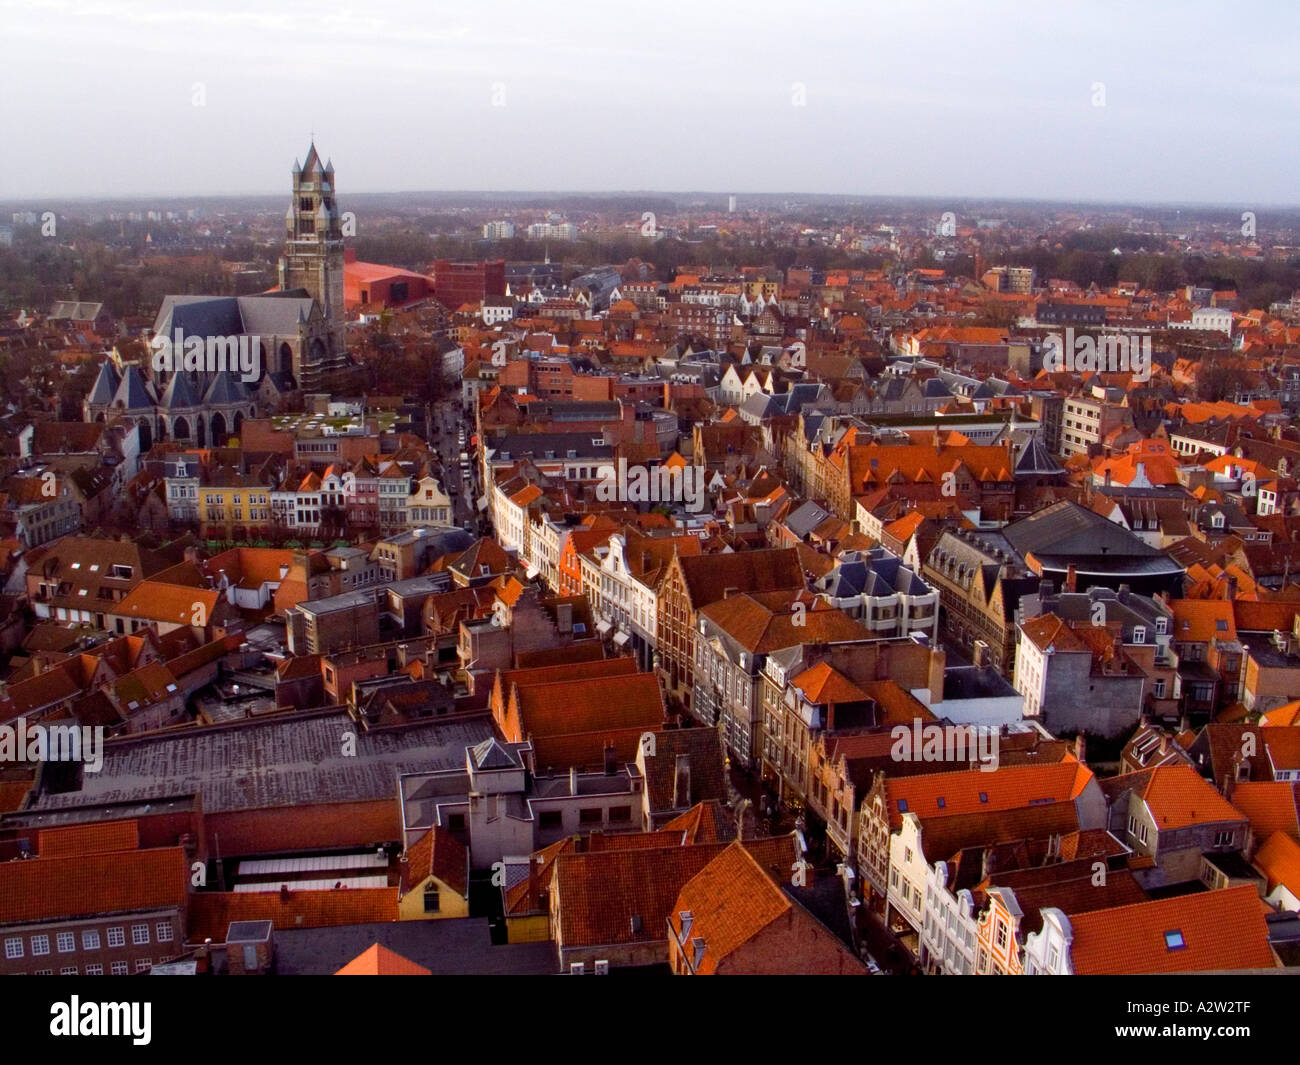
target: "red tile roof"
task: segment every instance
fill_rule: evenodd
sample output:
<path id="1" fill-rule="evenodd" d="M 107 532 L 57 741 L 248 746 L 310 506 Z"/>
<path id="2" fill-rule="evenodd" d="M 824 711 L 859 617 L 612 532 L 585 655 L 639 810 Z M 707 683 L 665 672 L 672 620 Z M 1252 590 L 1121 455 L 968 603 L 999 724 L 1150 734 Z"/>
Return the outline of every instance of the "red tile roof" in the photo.
<path id="1" fill-rule="evenodd" d="M 1268 934 L 1256 886 L 1243 886 L 1079 914 L 1069 918 L 1073 933 L 1071 952 L 1074 972 L 1081 975 L 1112 975 L 1275 968 L 1276 963 L 1268 942 Z M 1181 936 L 1182 947 L 1171 946 L 1174 932 Z"/>
<path id="2" fill-rule="evenodd" d="M 133 820 L 112 822 L 99 822 L 42 829 L 38 832 L 37 853 L 42 858 L 74 857 L 85 854 L 99 854 L 123 851 L 137 851 L 139 847 L 138 821 Z"/>
<path id="3" fill-rule="evenodd" d="M 0 924 L 60 919 L 154 908 L 184 906 L 188 890 L 189 866 L 182 848 L 176 847 L 15 861 L 0 863 Z"/>
<path id="4" fill-rule="evenodd" d="M 414 975 L 425 976 L 432 975 L 430 970 L 381 945 L 376 943 L 355 958 L 333 975 Z"/>
<path id="5" fill-rule="evenodd" d="M 1243 814 L 1220 795 L 1221 794 L 1189 765 L 1173 765 L 1149 769 L 1149 779 L 1136 790 L 1150 809 L 1158 828 L 1162 831 L 1187 827 L 1191 825 L 1245 820 Z"/>
<path id="6" fill-rule="evenodd" d="M 271 920 L 276 930 L 325 927 L 353 924 L 395 921 L 398 914 L 398 888 L 377 888 L 292 891 L 285 897 L 282 892 L 197 892 L 190 901 L 189 941 L 199 941 L 208 936 L 216 942 L 223 942 L 231 922 Z"/>

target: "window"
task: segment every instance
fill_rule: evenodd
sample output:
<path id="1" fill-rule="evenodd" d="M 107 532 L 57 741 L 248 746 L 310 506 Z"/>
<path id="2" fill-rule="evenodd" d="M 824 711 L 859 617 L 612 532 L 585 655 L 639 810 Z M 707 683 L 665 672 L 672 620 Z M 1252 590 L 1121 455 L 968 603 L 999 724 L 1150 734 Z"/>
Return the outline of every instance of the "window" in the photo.
<path id="1" fill-rule="evenodd" d="M 87 964 L 85 971 L 85 975 L 95 975 L 93 976 L 103 975 L 103 968 L 102 964 Z"/>
<path id="2" fill-rule="evenodd" d="M 75 966 L 68 966 L 60 968 L 60 975 L 65 976 L 74 975 L 78 975 L 78 968 Z"/>
<path id="3" fill-rule="evenodd" d="M 111 963 L 110 970 L 112 975 L 126 975 L 129 971 L 128 963 L 124 961 L 116 961 Z"/>
<path id="4" fill-rule="evenodd" d="M 121 947 L 125 946 L 124 927 L 110 927 L 107 931 L 107 942 L 109 947 Z"/>
<path id="5" fill-rule="evenodd" d="M 1180 930 L 1165 931 L 1164 936 L 1167 949 L 1172 951 L 1175 950 L 1185 949 L 1186 945 L 1182 934 Z"/>
<path id="6" fill-rule="evenodd" d="M 147 924 L 136 924 L 132 926 L 132 941 L 133 945 L 147 945 L 149 942 L 149 932 Z"/>
<path id="7" fill-rule="evenodd" d="M 152 958 L 138 958 L 135 963 L 135 970 L 137 973 L 146 971 L 152 967 Z"/>
<path id="8" fill-rule="evenodd" d="M 905 854 L 904 858 L 905 864 L 910 864 L 913 859 L 913 851 L 909 848 L 905 848 Z"/>
<path id="9" fill-rule="evenodd" d="M 1157 678 L 1154 683 L 1154 689 L 1153 693 L 1155 698 L 1162 699 L 1165 697 L 1166 689 L 1166 681 L 1162 678 Z"/>
<path id="10" fill-rule="evenodd" d="M 603 818 L 603 811 L 598 808 L 584 808 L 579 811 L 579 824 L 598 824 L 602 822 Z"/>
<path id="11" fill-rule="evenodd" d="M 1136 644 L 1145 644 L 1145 627 L 1141 626 L 1138 626 L 1133 629 L 1133 642 Z"/>
<path id="12" fill-rule="evenodd" d="M 424 890 L 424 913 L 440 913 L 440 895 L 439 888 L 435 885 L 431 884 Z"/>
<path id="13" fill-rule="evenodd" d="M 76 950 L 75 940 L 75 936 L 72 932 L 57 933 L 57 950 L 62 953 L 72 952 Z"/>
<path id="14" fill-rule="evenodd" d="M 155 928 L 156 938 L 159 943 L 163 943 L 172 942 L 174 937 L 173 928 L 170 922 L 158 922 Z"/>
<path id="15" fill-rule="evenodd" d="M 5 955 L 6 959 L 17 959 L 24 957 L 23 945 L 23 941 L 21 937 L 10 937 L 5 939 Z"/>
<path id="16" fill-rule="evenodd" d="M 34 956 L 43 956 L 50 954 L 50 945 L 48 935 L 36 935 L 31 937 L 31 951 Z"/>
<path id="17" fill-rule="evenodd" d="M 999 921 L 997 925 L 995 940 L 996 945 L 999 950 L 1004 949 L 1006 945 L 1008 933 L 1006 923 Z"/>
<path id="18" fill-rule="evenodd" d="M 563 827 L 562 811 L 543 811 L 540 815 L 539 824 L 541 829 L 554 829 Z"/>
<path id="19" fill-rule="evenodd" d="M 631 806 L 620 806 L 618 807 L 611 807 L 608 812 L 608 820 L 612 823 L 626 823 L 631 821 Z"/>
<path id="20" fill-rule="evenodd" d="M 1232 830 L 1216 831 L 1214 838 L 1214 846 L 1229 846 L 1233 844 L 1235 834 Z"/>
<path id="21" fill-rule="evenodd" d="M 87 951 L 100 949 L 101 945 L 100 936 L 98 930 L 85 930 L 82 934 L 82 949 Z"/>

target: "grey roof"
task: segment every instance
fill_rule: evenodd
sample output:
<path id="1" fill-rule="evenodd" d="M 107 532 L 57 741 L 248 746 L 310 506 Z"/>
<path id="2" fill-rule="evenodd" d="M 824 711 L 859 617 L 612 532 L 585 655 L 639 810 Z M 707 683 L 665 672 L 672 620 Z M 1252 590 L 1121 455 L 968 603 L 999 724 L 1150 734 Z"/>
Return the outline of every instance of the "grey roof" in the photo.
<path id="1" fill-rule="evenodd" d="M 1006 527 L 1003 531 L 1004 538 L 1023 556 L 1031 551 L 1038 557 L 1075 555 L 1088 556 L 1161 558 L 1166 556 L 1105 517 L 1071 501 L 1060 501 Z"/>
<path id="2" fill-rule="evenodd" d="M 808 534 L 830 516 L 830 511 L 814 502 L 808 501 L 801 505 L 786 518 L 784 524 L 793 533 L 801 539 L 805 538 Z"/>
<path id="3" fill-rule="evenodd" d="M 589 431 L 577 433 L 531 433 L 507 434 L 491 442 L 490 447 L 496 452 L 495 457 L 499 459 L 506 453 L 513 459 L 530 455 L 535 459 L 545 459 L 548 452 L 553 452 L 556 458 L 565 458 L 570 450 L 575 451 L 579 458 L 604 458 L 613 456 L 613 448 L 607 444 L 593 444 L 598 434 Z"/>
<path id="4" fill-rule="evenodd" d="M 156 399 L 152 389 L 152 385 L 146 382 L 138 367 L 128 364 L 113 398 L 115 404 L 121 404 L 122 408 L 128 411 L 150 409 L 156 405 Z"/>
<path id="5" fill-rule="evenodd" d="M 930 378 L 925 381 L 923 392 L 924 396 L 928 398 L 933 398 L 950 397 L 954 394 L 948 386 L 939 378 Z"/>
<path id="6" fill-rule="evenodd" d="M 331 975 L 377 943 L 430 970 L 435 975 L 544 975 L 557 973 L 558 965 L 552 941 L 494 945 L 487 917 L 452 920 L 397 921 L 303 929 L 283 929 L 275 932 L 276 970 L 281 975 Z"/>
<path id="7" fill-rule="evenodd" d="M 25 813 L 82 805 L 200 793 L 207 813 L 318 803 L 396 798 L 398 773 L 463 770 L 466 749 L 493 735 L 492 719 L 487 714 L 389 729 L 359 731 L 345 709 L 285 715 L 107 741 L 103 747 L 103 766 L 99 773 L 82 773 L 78 790 L 39 796 Z M 338 737 L 349 730 L 357 734 L 355 755 L 344 754 Z"/>
<path id="8" fill-rule="evenodd" d="M 198 406 L 198 400 L 185 372 L 173 374 L 165 389 L 160 402 L 161 406 L 168 410 Z"/>
<path id="9" fill-rule="evenodd" d="M 1056 461 L 1043 443 L 1035 435 L 1030 437 L 1017 460 L 1013 471 L 1014 475 L 1056 474 L 1065 473 L 1064 468 Z"/>
<path id="10" fill-rule="evenodd" d="M 869 597 L 885 597 L 897 594 L 916 596 L 931 594 L 932 588 L 897 556 L 883 548 L 875 548 L 868 552 L 845 552 L 835 567 L 816 582 L 814 588 L 834 599 L 845 599 L 865 595 Z"/>
<path id="11" fill-rule="evenodd" d="M 283 293 L 268 293 L 237 297 L 220 297 L 196 295 L 167 295 L 164 299 L 154 323 L 154 333 L 172 337 L 176 329 L 181 329 L 186 336 L 291 335 L 297 333 L 300 322 L 309 316 L 313 300 L 297 290 Z"/>
<path id="12" fill-rule="evenodd" d="M 110 404 L 115 393 L 120 383 L 120 379 L 113 365 L 110 360 L 105 360 L 100 369 L 87 401 L 92 404 Z"/>
<path id="13" fill-rule="evenodd" d="M 155 334 L 165 334 L 170 340 L 178 328 L 186 335 L 213 336 L 227 336 L 238 335 L 244 331 L 239 312 L 238 300 L 234 297 L 217 297 L 197 295 L 169 295 L 164 298 L 155 321 L 153 330 Z"/>
<path id="14" fill-rule="evenodd" d="M 286 293 L 272 293 L 238 297 L 238 306 L 244 332 L 257 335 L 297 334 L 299 322 L 308 319 L 314 301 L 309 297 L 290 292 Z"/>
<path id="15" fill-rule="evenodd" d="M 239 405 L 248 403 L 250 399 L 249 386 L 243 382 L 232 372 L 218 372 L 213 375 L 213 379 L 204 397 L 205 405 Z"/>
<path id="16" fill-rule="evenodd" d="M 103 302 L 67 301 L 54 302 L 49 318 L 53 320 L 93 321 L 101 312 L 103 308 Z"/>
<path id="17" fill-rule="evenodd" d="M 494 737 L 490 737 L 472 748 L 472 753 L 475 765 L 480 769 L 520 769 L 522 764 L 517 756 L 505 747 Z"/>

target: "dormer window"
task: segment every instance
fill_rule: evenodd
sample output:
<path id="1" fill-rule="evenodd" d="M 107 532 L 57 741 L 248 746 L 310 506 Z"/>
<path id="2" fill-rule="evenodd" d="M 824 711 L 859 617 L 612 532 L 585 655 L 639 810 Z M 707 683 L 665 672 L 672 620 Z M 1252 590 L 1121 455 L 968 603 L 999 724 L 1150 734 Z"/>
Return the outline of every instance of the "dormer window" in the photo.
<path id="1" fill-rule="evenodd" d="M 1138 626 L 1133 629 L 1132 639 L 1135 644 L 1141 644 L 1145 643 L 1145 628 L 1142 626 Z"/>

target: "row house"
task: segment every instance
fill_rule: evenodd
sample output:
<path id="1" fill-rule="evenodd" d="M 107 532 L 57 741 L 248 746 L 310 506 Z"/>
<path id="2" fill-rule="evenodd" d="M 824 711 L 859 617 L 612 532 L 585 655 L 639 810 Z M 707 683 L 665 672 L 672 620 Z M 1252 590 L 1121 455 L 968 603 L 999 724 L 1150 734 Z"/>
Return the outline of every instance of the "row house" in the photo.
<path id="1" fill-rule="evenodd" d="M 784 591 L 730 595 L 699 610 L 696 640 L 695 682 L 691 711 L 703 724 L 719 728 L 737 763 L 749 770 L 757 765 L 761 748 L 762 672 L 768 654 L 804 643 L 825 643 L 855 640 L 863 633 L 860 624 L 835 608 L 816 609 L 804 590 Z"/>
<path id="2" fill-rule="evenodd" d="M 1223 889 L 1182 895 L 1070 915 L 1053 905 L 1042 908 L 1040 929 L 1027 935 L 1024 950 L 1024 973 L 1031 975 L 1148 975 L 1153 973 L 1268 970 L 1280 964 L 1269 942 L 1269 933 L 1256 884 L 1246 884 Z"/>
<path id="3" fill-rule="evenodd" d="M 805 586 L 797 549 L 756 550 L 695 557 L 675 555 L 669 563 L 659 586 L 656 625 L 657 668 L 668 698 L 689 711 L 695 687 L 696 641 L 699 611 L 732 595 L 756 592 L 802 590 Z"/>
<path id="4" fill-rule="evenodd" d="M 13 476 L 5 479 L 0 498 L 0 530 L 27 548 L 35 547 L 81 530 L 83 514 L 72 477 L 48 469 L 33 471 L 32 476 Z"/>
<path id="5" fill-rule="evenodd" d="M 923 928 L 924 893 L 931 865 L 922 842 L 933 851 L 933 860 L 947 859 L 964 848 L 1029 839 L 1043 840 L 1077 830 L 1105 827 L 1107 802 L 1090 770 L 1074 759 L 1047 765 L 1015 765 L 987 772 L 980 769 L 897 777 L 878 774 L 859 811 L 858 872 L 865 899 L 888 918 L 892 912 L 915 934 Z"/>

